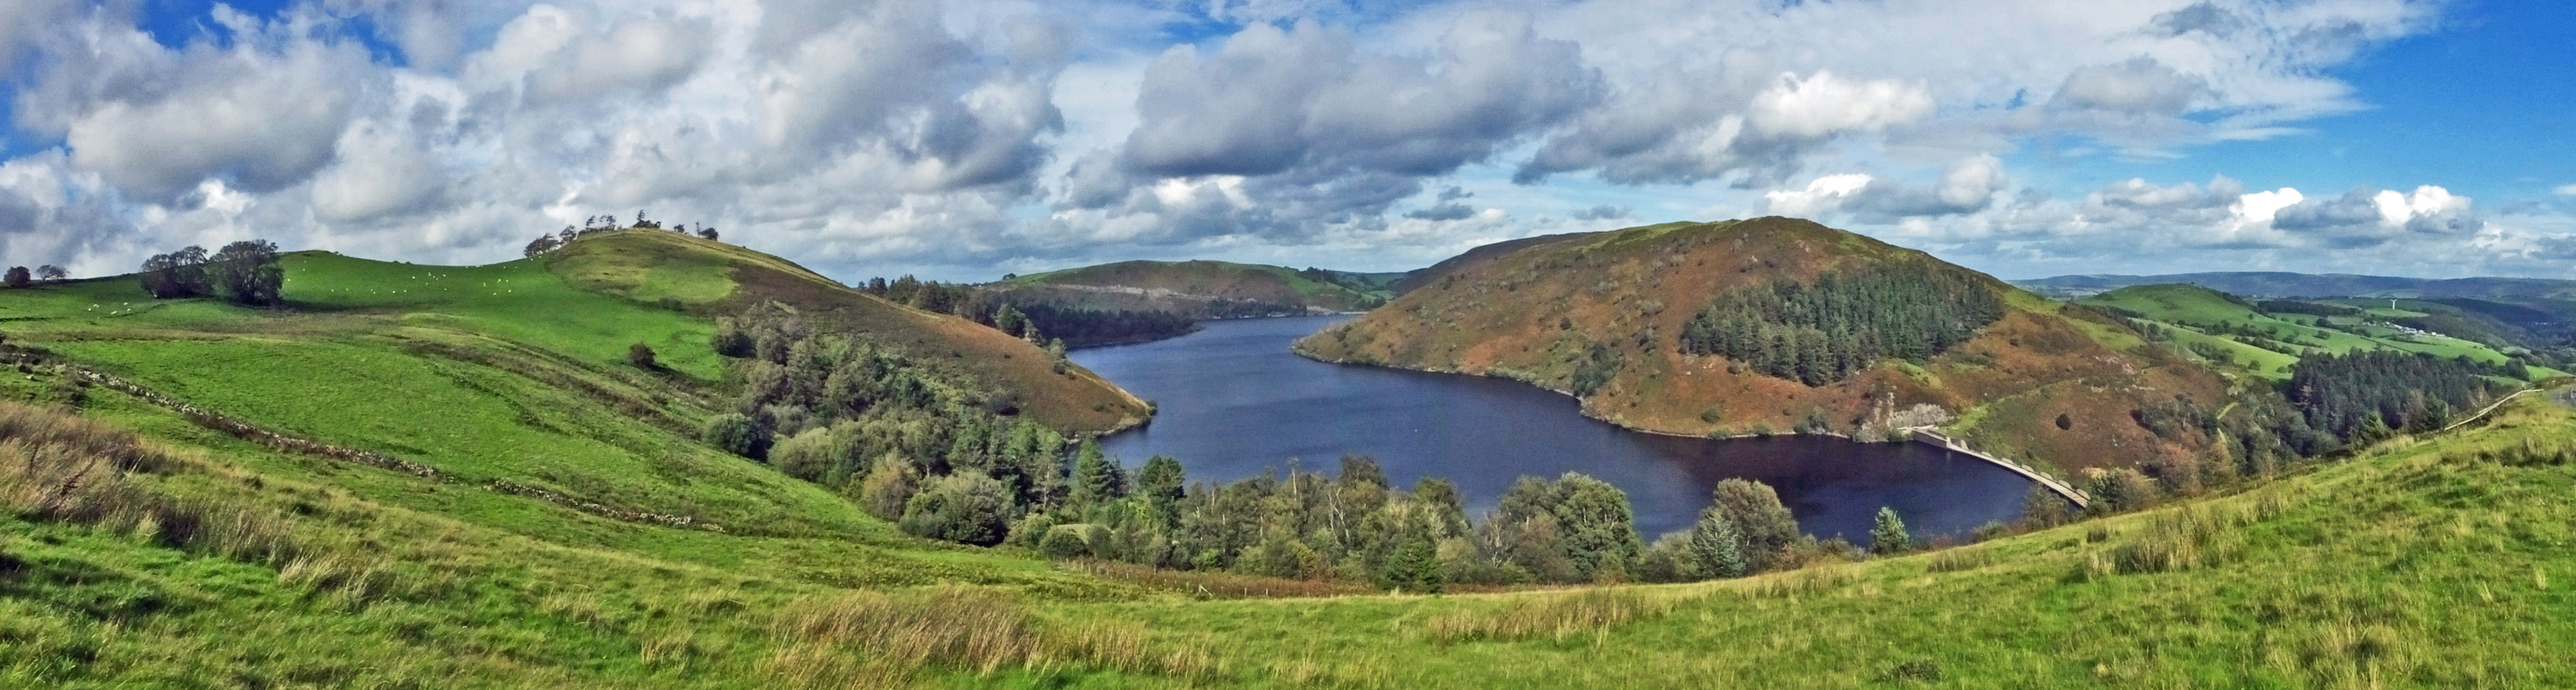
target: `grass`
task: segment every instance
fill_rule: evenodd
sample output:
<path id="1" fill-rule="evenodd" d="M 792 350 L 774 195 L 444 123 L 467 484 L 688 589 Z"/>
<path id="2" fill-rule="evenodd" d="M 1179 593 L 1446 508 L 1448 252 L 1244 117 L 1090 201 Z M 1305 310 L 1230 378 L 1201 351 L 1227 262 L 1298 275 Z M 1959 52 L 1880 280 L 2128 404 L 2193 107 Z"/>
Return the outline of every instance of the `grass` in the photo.
<path id="1" fill-rule="evenodd" d="M 455 479 L 430 479 L 255 445 L 106 387 L 85 388 L 75 409 L 52 409 L 78 387 L 41 368 L 0 378 L 0 687 L 547 687 L 1403 687 L 2559 687 L 2576 685 L 2576 551 L 2576 415 L 2546 396 L 2518 397 L 2489 419 L 2437 437 L 2401 439 L 2249 489 L 1960 548 L 1711 583 L 1436 595 L 1374 596 L 1351 586 L 1045 562 L 1025 554 L 912 541 L 835 495 L 699 446 L 658 421 L 711 414 L 714 382 L 687 373 L 649 373 L 515 336 L 581 339 L 581 327 L 484 325 L 548 313 L 508 298 L 544 291 L 499 276 L 393 264 L 332 263 L 353 274 L 298 284 L 314 311 L 276 315 L 199 301 L 126 304 L 111 298 L 132 286 L 102 281 L 0 292 L 9 337 L 273 428 L 434 465 Z M 724 533 L 614 520 L 484 488 L 491 478 L 529 483 L 640 509 L 686 510 L 729 527 Z M 636 329 L 682 311 L 584 292 L 619 305 Z"/>

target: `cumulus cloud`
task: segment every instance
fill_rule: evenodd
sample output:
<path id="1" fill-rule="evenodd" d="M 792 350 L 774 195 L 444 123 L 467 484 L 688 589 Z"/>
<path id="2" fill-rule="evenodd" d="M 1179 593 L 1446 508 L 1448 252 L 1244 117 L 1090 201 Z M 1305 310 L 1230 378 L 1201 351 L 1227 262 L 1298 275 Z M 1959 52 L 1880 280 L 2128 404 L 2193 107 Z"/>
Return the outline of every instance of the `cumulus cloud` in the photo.
<path id="1" fill-rule="evenodd" d="M 1458 220 L 1470 217 L 1476 213 L 1476 209 L 1468 205 L 1455 203 L 1448 203 L 1406 213 L 1404 217 L 1422 220 L 1443 221 Z"/>
<path id="2" fill-rule="evenodd" d="M 2436 187 L 2315 197 L 2215 178 L 2204 184 L 2130 181 L 2062 197 L 2018 179 L 2000 158 L 2039 138 L 2081 140 L 2057 155 L 2181 156 L 2206 143 L 2278 135 L 2311 118 L 2361 107 L 2335 73 L 2360 49 L 2434 26 L 2439 5 L 2428 0 L 2217 0 L 1805 3 L 1645 0 L 1436 4 L 1274 0 L 1024 3 L 989 0 L 549 0 L 306 0 L 259 19 L 224 8 L 176 23 L 208 25 L 203 34 L 154 39 L 123 6 L 59 0 L 0 2 L 0 78 L 15 97 L 0 178 L 0 222 L 40 230 L 0 234 L 12 255 L 119 271 L 153 249 L 262 234 L 287 244 L 422 261 L 477 262 L 510 257 L 528 236 L 604 212 L 718 225 L 732 238 L 826 269 L 884 273 L 1195 255 L 1345 257 L 1381 268 L 1428 262 L 1477 243 L 1626 219 L 1793 213 L 1967 255 L 2050 261 L 2104 246 L 2395 251 L 2430 239 L 2545 256 L 2560 225 L 2486 210 Z M 1631 186 L 1617 200 L 1670 191 L 1672 202 L 1607 205 L 1600 185 Z M 1172 44 L 1171 26 L 1218 32 L 1212 39 Z M 1481 186 L 1507 174 L 1522 187 Z"/>
<path id="3" fill-rule="evenodd" d="M 1579 210 L 1569 215 L 1575 220 L 1592 221 L 1625 219 L 1631 217 L 1634 209 L 1624 206 L 1609 205 L 1605 204 Z"/>
<path id="4" fill-rule="evenodd" d="M 2063 106 L 2171 116 L 2182 114 L 2207 87 L 2202 78 L 2183 74 L 2148 57 L 2139 57 L 2122 63 L 2080 67 L 2073 71 L 2053 96 L 2055 103 Z"/>
<path id="5" fill-rule="evenodd" d="M 1303 21 L 1286 29 L 1258 23 L 1232 36 L 1209 56 L 1186 44 L 1165 52 L 1146 72 L 1137 107 L 1143 121 L 1126 142 L 1123 161 L 1129 169 L 1146 175 L 1274 174 L 1296 166 L 1339 166 L 1418 175 L 1439 174 L 1490 156 L 1498 145 L 1569 116 L 1597 92 L 1598 75 L 1581 65 L 1575 44 L 1537 38 L 1526 14 L 1473 11 L 1459 17 L 1441 37 L 1431 57 L 1418 59 L 1362 53 L 1351 33 Z"/>

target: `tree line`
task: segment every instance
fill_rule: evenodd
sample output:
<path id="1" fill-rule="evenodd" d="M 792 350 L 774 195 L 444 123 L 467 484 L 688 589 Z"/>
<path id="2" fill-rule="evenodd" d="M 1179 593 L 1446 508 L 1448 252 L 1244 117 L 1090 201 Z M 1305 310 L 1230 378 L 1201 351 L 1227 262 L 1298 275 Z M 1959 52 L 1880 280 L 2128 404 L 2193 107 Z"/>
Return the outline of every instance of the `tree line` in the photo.
<path id="1" fill-rule="evenodd" d="M 734 411 L 711 420 L 702 437 L 709 444 L 768 464 L 789 476 L 830 486 L 911 535 L 977 545 L 1016 544 L 1059 557 L 1103 558 L 1174 569 L 1223 571 L 1292 578 L 1361 580 L 1414 591 L 1436 591 L 1451 583 L 1494 584 L 1696 580 L 1795 567 L 1816 558 L 1860 553 L 1848 543 L 1806 537 L 1770 486 L 1739 480 L 1722 482 L 1694 527 L 1647 544 L 1638 537 L 1627 496 L 1613 485 L 1573 472 L 1554 479 L 1523 477 L 1486 513 L 1471 521 L 1455 484 L 1434 478 L 1396 489 L 1375 459 L 1346 455 L 1333 475 L 1296 468 L 1225 483 L 1191 482 L 1175 458 L 1153 457 L 1132 472 L 1090 440 L 1075 440 L 1018 415 L 1011 395 L 980 390 L 970 376 L 937 359 L 919 358 L 772 302 L 720 320 L 712 347 L 733 361 L 743 383 Z M 1883 552 L 1907 548 L 1881 540 Z"/>
<path id="2" fill-rule="evenodd" d="M 33 271 L 23 266 L 10 267 L 4 274 L 0 274 L 0 282 L 4 282 L 7 287 L 14 288 L 28 287 L 39 280 L 49 283 L 65 280 L 68 276 L 68 271 L 62 267 L 48 264 L 41 266 Z"/>
<path id="3" fill-rule="evenodd" d="M 1761 374 L 1817 385 L 1840 381 L 1888 356 L 1920 361 L 1963 342 L 2004 314 L 2005 305 L 1993 291 L 1968 274 L 1947 270 L 1863 269 L 1820 274 L 1811 284 L 1780 277 L 1769 284 L 1724 292 L 1689 319 L 1678 339 L 1686 354 L 1723 356 Z"/>
<path id="4" fill-rule="evenodd" d="M 2500 367 L 2466 357 L 2444 358 L 2422 353 L 2358 350 L 2346 354 L 2305 357 L 2292 367 L 2292 375 L 2283 390 L 2300 407 L 2310 425 L 2348 440 L 2375 438 L 2399 431 L 2418 432 L 2437 429 L 2457 411 L 2469 410 L 2493 398 L 2494 392 L 2485 376 L 2510 376 L 2509 365 Z"/>
<path id="5" fill-rule="evenodd" d="M 284 273 L 275 244 L 263 239 L 232 242 L 210 256 L 201 246 L 189 246 L 172 253 L 153 255 L 143 263 L 140 280 L 143 290 L 156 299 L 214 296 L 247 306 L 275 306 L 283 303 L 281 295 Z"/>
<path id="6" fill-rule="evenodd" d="M 608 231 L 648 229 L 656 230 L 665 229 L 661 222 L 648 219 L 644 211 L 638 210 L 631 224 L 621 227 L 617 216 L 612 214 L 587 217 L 581 226 L 566 225 L 560 232 L 539 235 L 523 247 L 523 257 L 536 257 L 568 246 L 581 237 Z M 714 242 L 721 237 L 716 228 L 701 223 L 696 230 L 691 230 L 685 222 L 667 229 L 685 235 L 691 235 Z"/>

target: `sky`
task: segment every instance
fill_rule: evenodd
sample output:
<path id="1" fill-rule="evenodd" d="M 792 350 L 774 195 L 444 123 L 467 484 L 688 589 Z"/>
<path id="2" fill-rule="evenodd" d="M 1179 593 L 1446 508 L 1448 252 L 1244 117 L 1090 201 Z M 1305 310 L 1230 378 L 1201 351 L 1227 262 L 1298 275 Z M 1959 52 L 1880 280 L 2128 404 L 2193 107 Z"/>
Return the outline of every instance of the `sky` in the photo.
<path id="1" fill-rule="evenodd" d="M 412 263 L 477 264 L 518 258 L 529 239 L 604 214 L 700 227 L 846 280 L 906 274 L 958 282 L 1127 259 L 1216 259 L 1367 271 L 1416 269 L 1485 243 L 1543 234 L 1774 215 L 1809 217 L 2012 280 L 2065 274 L 2269 270 L 2445 277 L 2576 277 L 2576 9 L 2560 3 L 2483 0 L 1670 0 L 1363 2 L 1356 0 L 255 0 L 0 0 L 0 264 L 65 266 L 79 276 L 129 273 L 149 254 L 248 239 Z"/>

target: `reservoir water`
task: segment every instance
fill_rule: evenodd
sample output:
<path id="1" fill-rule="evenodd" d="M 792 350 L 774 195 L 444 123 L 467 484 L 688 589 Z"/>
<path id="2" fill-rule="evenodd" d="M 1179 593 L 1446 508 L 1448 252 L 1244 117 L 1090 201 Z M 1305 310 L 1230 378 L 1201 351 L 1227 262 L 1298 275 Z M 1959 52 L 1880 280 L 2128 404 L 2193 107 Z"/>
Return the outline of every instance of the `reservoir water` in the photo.
<path id="1" fill-rule="evenodd" d="M 1332 473 L 1344 452 L 1374 456 L 1401 489 L 1428 475 L 1456 481 L 1473 516 L 1489 508 L 1517 477 L 1578 472 L 1612 483 L 1628 493 L 1643 538 L 1689 527 L 1719 481 L 1733 476 L 1773 485 L 1805 530 L 1820 537 L 1841 534 L 1863 545 L 1880 506 L 1895 507 L 1918 538 L 1966 532 L 1990 520 L 2010 520 L 2020 512 L 2030 481 L 1999 466 L 1921 444 L 1862 444 L 1835 438 L 1795 436 L 1717 441 L 1636 433 L 1580 415 L 1572 397 L 1501 379 L 1315 362 L 1291 353 L 1291 341 L 1352 317 L 1326 316 L 1212 321 L 1196 334 L 1154 342 L 1075 351 L 1071 359 L 1160 406 L 1152 424 L 1105 438 L 1104 449 L 1133 467 L 1154 454 L 1179 458 L 1193 481 L 1228 481 L 1254 476 L 1298 458 L 1302 469 Z"/>

